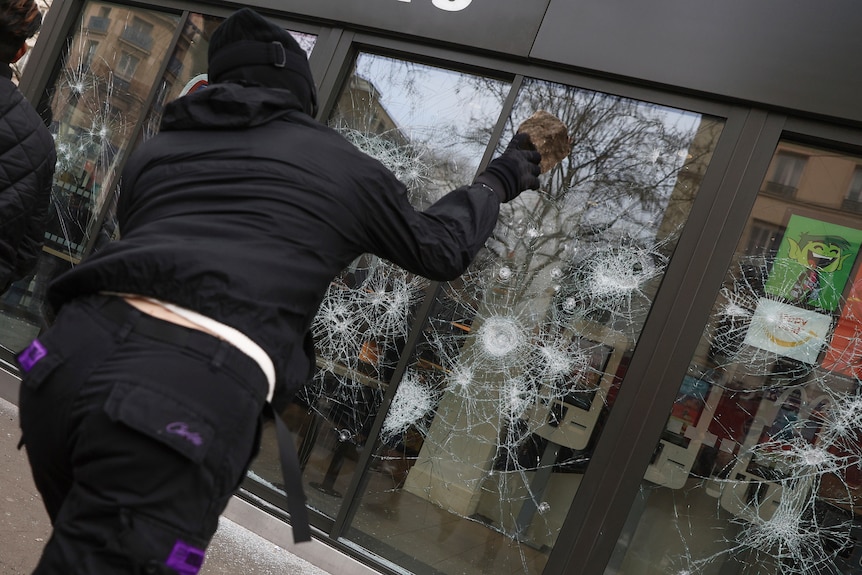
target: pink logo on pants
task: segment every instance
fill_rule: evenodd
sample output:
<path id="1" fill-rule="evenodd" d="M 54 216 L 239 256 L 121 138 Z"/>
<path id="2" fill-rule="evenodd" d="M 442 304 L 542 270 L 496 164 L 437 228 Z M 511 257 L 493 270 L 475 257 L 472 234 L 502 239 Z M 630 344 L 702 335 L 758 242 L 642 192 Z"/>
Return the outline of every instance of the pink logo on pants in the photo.
<path id="1" fill-rule="evenodd" d="M 200 434 L 191 430 L 188 423 L 183 422 L 174 422 L 167 425 L 165 429 L 168 433 L 180 436 L 196 446 L 200 447 L 204 442 L 204 441 Z"/>

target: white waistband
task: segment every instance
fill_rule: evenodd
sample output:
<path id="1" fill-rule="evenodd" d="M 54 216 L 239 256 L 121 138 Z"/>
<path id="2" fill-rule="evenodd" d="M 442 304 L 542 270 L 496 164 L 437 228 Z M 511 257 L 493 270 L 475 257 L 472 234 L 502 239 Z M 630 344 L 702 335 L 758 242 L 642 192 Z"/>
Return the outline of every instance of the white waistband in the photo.
<path id="1" fill-rule="evenodd" d="M 274 393 L 275 377 L 274 365 L 271 359 L 261 347 L 243 333 L 238 330 L 199 313 L 176 305 L 151 298 L 144 298 L 153 303 L 157 304 L 190 321 L 214 333 L 237 348 L 250 357 L 258 364 L 266 377 L 268 385 L 267 402 L 271 401 Z"/>
<path id="2" fill-rule="evenodd" d="M 267 380 L 268 387 L 267 402 L 271 401 L 274 393 L 275 381 L 275 371 L 273 362 L 266 352 L 257 344 L 243 333 L 236 329 L 192 310 L 153 298 L 130 294 L 110 294 L 112 295 L 127 296 L 140 298 L 160 306 L 209 331 L 231 344 L 251 358 L 259 365 Z"/>

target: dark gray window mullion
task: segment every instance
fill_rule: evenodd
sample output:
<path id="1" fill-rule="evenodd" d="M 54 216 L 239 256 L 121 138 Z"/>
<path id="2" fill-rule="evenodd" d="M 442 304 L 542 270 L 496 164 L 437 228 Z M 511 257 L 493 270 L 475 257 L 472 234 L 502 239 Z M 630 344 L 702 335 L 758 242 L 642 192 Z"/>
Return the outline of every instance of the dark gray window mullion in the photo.
<path id="1" fill-rule="evenodd" d="M 333 28 L 331 29 L 321 29 L 317 37 L 314 48 L 309 59 L 309 63 L 313 77 L 317 86 L 319 114 L 318 119 L 325 117 L 320 115 L 324 110 L 323 101 L 330 101 L 324 97 L 324 80 L 331 69 L 338 68 L 341 61 L 339 57 L 339 48 L 343 45 L 342 41 L 345 33 L 342 29 Z M 327 94 L 332 91 L 332 85 L 327 85 Z M 328 106 L 326 112 L 330 112 Z"/>
<path id="2" fill-rule="evenodd" d="M 753 204 L 785 121 L 785 117 L 754 110 L 739 110 L 730 115 L 696 201 L 667 271 L 602 434 L 545 569 L 545 574 L 602 575 L 638 493 L 651 456 L 696 346 Z"/>
<path id="3" fill-rule="evenodd" d="M 368 435 L 371 446 L 379 435 L 391 404 L 397 391 L 398 385 L 413 359 L 413 355 L 423 336 L 423 331 L 433 311 L 442 286 L 441 282 L 432 282 L 426 290 L 423 300 L 408 332 L 408 338 L 381 402 L 376 419 Z M 341 507 L 330 534 L 333 539 L 340 537 L 352 521 L 358 508 L 360 495 L 365 488 L 368 476 L 367 469 L 371 462 L 372 449 L 364 449 L 360 455 L 356 468 L 363 471 L 355 474 L 344 496 L 345 505 Z M 480 172 L 494 155 L 496 144 L 504 130 L 517 97 L 518 92 L 523 81 L 523 77 L 519 76 L 513 81 L 479 168 Z"/>
<path id="4" fill-rule="evenodd" d="M 327 39 L 323 54 L 318 57 L 313 53 L 310 62 L 314 76 L 318 81 L 318 120 L 324 123 L 338 102 L 342 87 L 352 71 L 356 53 L 353 43 L 355 34 L 341 29 L 333 29 Z"/>
<path id="5" fill-rule="evenodd" d="M 354 43 L 355 33 L 338 30 L 330 36 L 335 41 L 327 47 L 327 54 L 320 59 L 327 61 L 316 65 L 325 68 L 320 80 L 318 90 L 318 121 L 325 122 L 338 102 L 342 88 L 352 72 L 358 49 Z M 361 478 L 366 475 L 365 471 L 370 464 L 372 449 L 363 449 L 357 461 L 357 470 L 343 496 L 345 504 L 341 506 L 328 535 L 334 540 L 340 536 L 349 520 L 355 514 L 357 503 L 354 499 L 363 486 Z M 395 386 L 390 385 L 382 401 L 381 411 L 390 405 Z M 374 437 L 381 427 L 376 421 L 368 436 L 367 446 L 373 446 Z M 426 291 L 426 297 L 419 309 L 419 316 L 424 314 L 428 299 Z M 403 372 L 400 363 L 392 377 L 400 378 Z M 408 337 L 407 347 L 411 345 L 411 341 Z M 429 290 L 437 288 L 433 283 Z M 313 68 L 313 73 L 321 68 Z"/>
<path id="6" fill-rule="evenodd" d="M 335 519 L 330 537 L 336 539 L 340 537 L 352 521 L 358 508 L 361 494 L 365 488 L 368 476 L 367 470 L 371 463 L 373 448 L 401 380 L 410 362 L 412 353 L 422 336 L 422 329 L 427 321 L 434 306 L 436 296 L 439 292 L 441 284 L 433 281 L 426 290 L 424 298 L 417 312 L 417 316 L 412 325 L 404 348 L 399 361 L 381 401 L 377 416 L 369 432 L 366 448 L 361 451 L 357 464 L 357 472 L 352 475 L 352 479 L 343 497 L 345 504 L 340 507 L 338 515 Z"/>
<path id="7" fill-rule="evenodd" d="M 485 168 L 494 156 L 496 148 L 496 143 L 501 139 L 508 122 L 524 80 L 524 76 L 518 74 L 512 82 L 510 91 L 504 102 L 499 119 L 492 132 L 489 145 L 483 157 L 478 170 L 480 172 Z"/>
<path id="8" fill-rule="evenodd" d="M 55 2 L 51 8 L 46 14 L 34 48 L 30 53 L 29 58 L 19 85 L 19 89 L 31 103 L 39 109 L 38 103 L 58 70 L 68 47 L 67 43 L 73 27 L 77 22 L 85 4 L 84 0 L 73 0 L 65 2 Z"/>

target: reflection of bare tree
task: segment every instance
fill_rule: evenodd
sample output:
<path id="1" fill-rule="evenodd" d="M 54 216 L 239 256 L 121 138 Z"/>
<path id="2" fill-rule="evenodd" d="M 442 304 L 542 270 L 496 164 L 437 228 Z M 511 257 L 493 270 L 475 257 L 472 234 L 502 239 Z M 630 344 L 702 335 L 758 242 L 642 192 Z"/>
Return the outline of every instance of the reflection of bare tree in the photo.
<path id="1" fill-rule="evenodd" d="M 494 79 L 460 73 L 419 63 L 364 54 L 357 58 L 354 71 L 341 95 L 330 125 L 345 126 L 371 134 L 384 135 L 398 145 L 413 148 L 432 174 L 424 187 L 433 189 L 428 195 L 435 197 L 470 181 L 490 140 L 491 128 L 496 120 L 495 112 L 499 110 L 509 89 L 509 84 Z"/>
<path id="2" fill-rule="evenodd" d="M 701 121 L 700 117 L 614 96 L 538 81 L 526 81 L 507 124 L 507 133 L 513 135 L 518 125 L 537 110 L 545 110 L 561 119 L 568 126 L 573 145 L 572 153 L 544 177 L 540 192 L 522 194 L 515 202 L 503 207 L 500 224 L 489 245 L 518 287 L 515 300 L 568 284 L 569 288 L 582 291 L 590 286 L 623 296 L 636 290 L 648 296 L 640 305 L 646 308 L 659 279 L 692 203 L 699 182 L 720 130 L 720 122 Z M 602 285 L 582 281 L 584 268 L 603 272 Z M 618 265 L 628 260 L 633 268 L 596 269 L 596 257 Z M 582 302 L 601 300 L 602 292 L 580 296 Z M 482 137 L 478 127 L 470 132 L 473 137 Z M 497 147 L 505 146 L 509 138 L 503 138 Z"/>

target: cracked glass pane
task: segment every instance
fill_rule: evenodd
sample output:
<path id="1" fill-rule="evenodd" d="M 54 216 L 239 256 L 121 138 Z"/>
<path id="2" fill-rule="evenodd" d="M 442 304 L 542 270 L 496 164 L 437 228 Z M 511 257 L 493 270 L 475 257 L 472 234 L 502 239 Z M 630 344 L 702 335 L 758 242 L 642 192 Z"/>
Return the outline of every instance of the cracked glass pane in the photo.
<path id="1" fill-rule="evenodd" d="M 567 123 L 573 144 L 572 153 L 544 177 L 540 192 L 527 192 L 503 208 L 497 229 L 469 271 L 460 280 L 442 286 L 401 385 L 412 395 L 419 382 L 431 407 L 405 429 L 413 436 L 411 447 L 386 435 L 387 422 L 401 417 L 400 386 L 384 422 L 375 457 L 384 462 L 394 449 L 404 461 L 401 480 L 388 489 L 370 479 L 350 535 L 388 558 L 410 551 L 426 566 L 448 573 L 541 572 L 589 461 L 594 446 L 621 383 L 644 322 L 724 123 L 717 120 L 608 95 L 540 81 L 526 81 L 520 90 L 498 153 L 522 122 L 537 110 L 547 110 Z M 414 531 L 405 535 L 396 531 L 400 513 L 422 511 Z M 441 542 L 416 549 L 417 539 Z M 462 547 L 448 547 L 456 539 Z"/>
<path id="2" fill-rule="evenodd" d="M 98 242 L 108 240 L 113 229 L 98 225 L 116 200 L 115 180 L 118 168 L 130 148 L 135 127 L 143 117 L 146 96 L 155 82 L 179 20 L 175 15 L 99 2 L 88 2 L 70 39 L 57 76 L 46 100 L 36 107 L 52 117 L 50 128 L 55 140 L 57 159 L 51 202 L 52 213 L 42 257 L 33 276 L 15 283 L 0 301 L 3 347 L 17 352 L 38 334 L 42 320 L 41 304 L 48 283 L 59 273 L 80 261 L 81 257 Z"/>
<path id="3" fill-rule="evenodd" d="M 504 82 L 361 53 L 330 122 L 353 143 L 391 168 L 408 185 L 413 203 L 420 208 L 473 177 L 489 143 L 501 151 L 521 123 L 538 110 L 547 110 L 568 124 L 573 152 L 543 177 L 540 192 L 528 192 L 503 207 L 498 227 L 469 270 L 459 280 L 439 285 L 410 275 L 381 259 L 365 255 L 332 284 L 315 323 L 319 370 L 315 382 L 290 409 L 287 417 L 298 434 L 310 506 L 334 519 L 340 512 L 347 525 L 342 542 L 372 551 L 380 558 L 409 571 L 454 573 L 541 572 L 590 457 L 721 131 L 724 122 L 692 113 L 531 79 L 522 83 L 499 142 L 491 137 L 511 88 Z M 278 482 L 275 466 L 255 466 L 260 480 Z"/>
<path id="4" fill-rule="evenodd" d="M 607 573 L 751 575 L 851 575 L 862 571 L 862 526 L 857 505 L 862 491 L 862 465 L 859 433 L 862 428 L 862 401 L 859 396 L 862 277 L 858 255 L 862 243 L 861 158 L 782 141 L 778 147 L 696 353 L 685 377 Z"/>

